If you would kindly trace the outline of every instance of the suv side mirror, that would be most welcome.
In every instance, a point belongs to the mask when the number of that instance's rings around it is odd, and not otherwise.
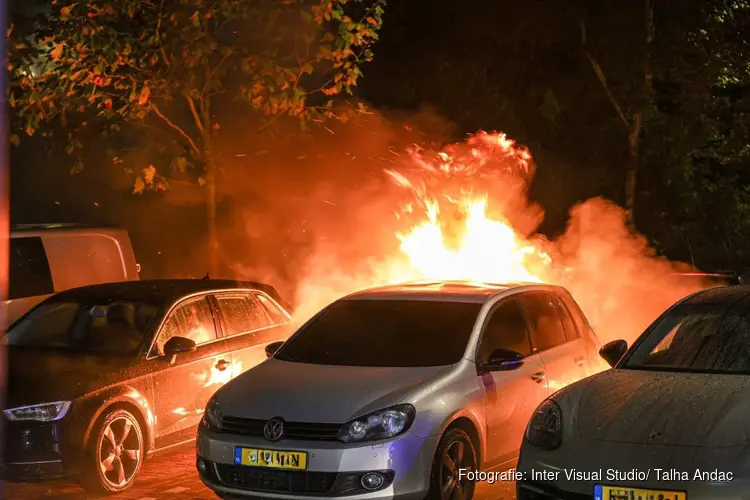
[[[520,353],[515,351],[503,349],[497,349],[491,353],[486,363],[483,364],[480,368],[483,372],[502,371],[508,371],[520,368],[524,363],[524,356]]]
[[[192,340],[185,337],[172,337],[163,346],[165,356],[173,358],[179,354],[182,354],[195,351],[197,347],[196,343]]]
[[[283,344],[285,342],[281,341],[277,341],[269,344],[265,346],[265,351],[267,358],[271,358],[280,348]]]
[[[613,368],[622,358],[627,351],[628,345],[625,340],[620,339],[609,342],[600,348],[599,355]]]

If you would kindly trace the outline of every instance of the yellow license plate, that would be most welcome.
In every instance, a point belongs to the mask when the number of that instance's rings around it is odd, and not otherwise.
[[[633,488],[596,485],[594,489],[594,500],[686,500],[688,495],[684,492],[656,490]]]
[[[293,470],[306,470],[307,466],[307,453],[299,451],[286,451],[255,448],[235,447],[234,463],[238,465]]]

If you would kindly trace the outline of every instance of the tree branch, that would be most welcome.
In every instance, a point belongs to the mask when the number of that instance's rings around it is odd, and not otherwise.
[[[155,31],[155,32],[159,46],[160,53],[163,59],[168,68],[170,65],[170,61],[163,46],[162,42],[160,29],[162,20],[162,12],[163,8],[164,0],[161,0],[159,9],[157,25]]]
[[[189,96],[185,94],[185,98],[187,102],[197,127],[202,135],[204,134],[204,128],[201,120],[194,103],[193,99]]]
[[[203,89],[201,93],[203,95],[205,95],[208,86],[211,79],[215,73],[222,65],[228,57],[232,55],[234,51],[230,49],[222,58],[218,64],[212,69],[206,78]]]
[[[169,126],[176,131],[186,139],[196,155],[200,156],[201,152],[192,138],[181,128],[173,122],[165,115],[161,111],[156,104],[152,102],[150,105],[154,112]]]
[[[580,24],[581,34],[581,40],[584,53],[589,61],[608,98],[615,110],[618,116],[629,132],[631,129],[631,125],[608,86],[606,78],[601,67],[586,48],[586,29],[585,24],[582,20]]]

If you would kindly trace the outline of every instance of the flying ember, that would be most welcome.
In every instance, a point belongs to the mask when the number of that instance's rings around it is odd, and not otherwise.
[[[395,215],[401,220],[417,220],[408,231],[397,234],[401,249],[416,272],[429,279],[495,282],[545,282],[550,280],[549,271],[551,256],[518,234],[504,215],[513,206],[510,201],[520,196],[525,199],[525,192],[532,175],[532,159],[528,150],[518,146],[503,134],[480,132],[462,143],[452,145],[437,153],[428,153],[416,146],[410,150],[410,163],[404,170],[387,169],[386,172],[397,186],[409,190],[412,196]],[[500,210],[500,215],[488,216],[490,193],[501,193],[496,208]]]

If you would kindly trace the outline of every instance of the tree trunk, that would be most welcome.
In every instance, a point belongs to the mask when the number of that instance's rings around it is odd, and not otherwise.
[[[651,47],[655,36],[654,13],[654,6],[655,0],[645,0],[645,26],[646,30],[645,47],[643,93],[644,102],[640,110],[635,112],[631,121],[631,129],[629,135],[629,142],[630,162],[626,173],[625,198],[628,221],[631,227],[635,227],[635,209],[639,169],[639,145],[641,130],[641,117],[642,113],[651,100],[653,87],[652,88]]]
[[[219,246],[216,215],[217,211],[216,180],[216,166],[214,160],[208,156],[205,164],[206,172],[205,177],[207,192],[206,202],[207,228],[208,262],[209,266],[208,273],[210,277],[214,278],[218,277],[219,269]]]
[[[628,221],[631,227],[635,227],[635,208],[637,188],[639,164],[639,149],[640,131],[641,127],[640,122],[640,112],[636,112],[633,117],[632,129],[629,134],[629,148],[630,160],[626,171],[625,190],[625,204]]]

